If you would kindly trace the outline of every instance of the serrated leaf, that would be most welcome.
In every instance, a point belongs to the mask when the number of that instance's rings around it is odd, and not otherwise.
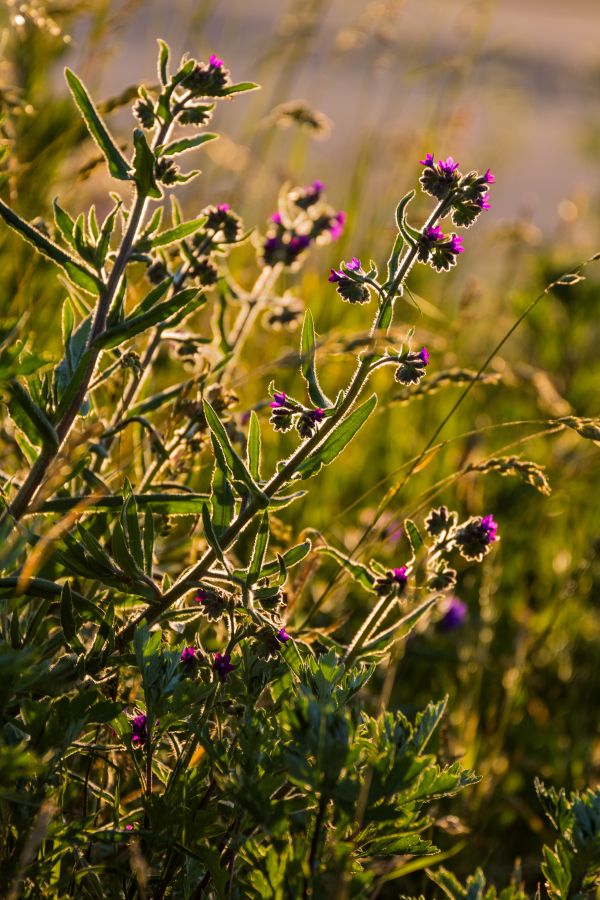
[[[103,287],[102,281],[88,268],[19,216],[0,199],[0,215],[9,226],[20,234],[25,240],[33,245],[38,252],[62,268],[72,282],[91,294],[97,295]]]
[[[322,444],[305,460],[299,465],[297,471],[303,480],[309,478],[318,473],[323,466],[328,465],[342,452],[362,427],[377,405],[377,397],[374,393],[370,398],[344,418],[328,435]]]
[[[309,396],[313,404],[320,408],[332,408],[332,403],[323,392],[319,383],[316,368],[316,343],[313,317],[311,310],[306,309],[301,336],[300,358],[301,372],[307,384]]]
[[[415,726],[412,738],[412,742],[418,754],[423,752],[444,714],[448,703],[448,694],[444,699],[436,703],[430,702],[426,708],[416,716]]]
[[[82,116],[91,135],[106,158],[110,173],[114,178],[127,181],[131,179],[131,170],[128,163],[119,150],[101,118],[83,84],[71,70],[66,67],[65,74],[67,82]]]
[[[207,542],[215,554],[217,558],[222,564],[227,571],[230,571],[228,564],[221,547],[211,519],[209,508],[206,504],[202,509],[202,518],[204,533]]]
[[[212,522],[217,539],[226,531],[234,516],[234,495],[227,477],[227,468],[220,451],[218,443],[216,448],[219,452],[215,454],[215,465],[213,471],[211,500]]]

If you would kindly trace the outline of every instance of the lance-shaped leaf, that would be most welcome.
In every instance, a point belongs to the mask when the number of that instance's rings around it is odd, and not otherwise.
[[[291,548],[284,552],[281,557],[286,568],[290,568],[303,560],[311,550],[312,544],[310,540],[307,540],[302,543]],[[273,561],[263,566],[259,573],[258,579],[275,577],[281,570],[281,564],[277,561]],[[243,579],[247,576],[244,570],[235,570],[233,574],[236,578]]]
[[[220,135],[212,133],[204,133],[194,137],[184,138],[175,141],[165,146],[157,147],[157,155],[170,156],[187,152],[213,140],[217,139]]]
[[[333,547],[326,545],[317,547],[316,551],[329,556],[336,560],[353,579],[360,584],[367,590],[374,591],[374,586],[376,579],[375,575],[363,564],[359,563]]]
[[[134,171],[133,177],[137,186],[139,194],[144,197],[148,197],[159,200],[162,196],[162,192],[155,178],[155,158],[143,132],[141,129],[135,129],[133,135],[133,139],[135,151],[133,163]]]
[[[438,598],[434,597],[427,600],[392,625],[387,627],[378,634],[370,636],[368,640],[362,648],[361,655],[373,652],[379,654],[386,653],[393,644],[408,637],[417,624],[437,603]]]
[[[204,533],[207,542],[215,554],[217,558],[229,573],[230,569],[216,533],[211,518],[210,512],[208,506],[204,506],[202,510],[202,518]]]
[[[19,216],[0,199],[0,215],[9,226],[20,234],[27,241],[32,244],[39,253],[58,265],[64,270],[71,281],[89,293],[98,294],[103,286],[102,281],[88,268]]]
[[[71,590],[69,583],[65,582],[62,592],[61,597],[60,616],[63,632],[67,646],[76,653],[80,652],[84,649],[77,635],[77,628],[75,620]]]
[[[255,481],[245,464],[234,448],[226,431],[213,408],[205,399],[203,405],[205,416],[210,429],[220,447],[227,465],[235,480],[243,483],[253,497],[259,501],[260,506],[264,507],[268,506],[269,499],[263,492]]]
[[[302,374],[307,384],[310,399],[318,408],[332,408],[332,403],[323,392],[319,383],[316,368],[316,345],[314,323],[311,311],[307,309],[305,314],[301,337],[300,357]]]
[[[47,448],[58,448],[59,442],[55,429],[43,410],[35,404],[28,392],[17,380],[13,378],[6,387],[11,397],[9,409],[14,420],[23,429],[30,440]]]
[[[331,463],[344,449],[357,433],[374,410],[378,399],[374,393],[370,398],[343,419],[330,433],[320,446],[305,460],[299,465],[297,471],[303,480],[309,478],[318,473],[323,466]]]
[[[67,82],[87,127],[91,135],[106,158],[109,170],[113,177],[120,180],[131,180],[131,167],[119,150],[101,118],[83,84],[71,70],[66,68],[65,75]]]
[[[406,519],[404,522],[404,528],[410,544],[413,556],[414,559],[420,550],[424,545],[423,539],[416,524],[410,519]]]
[[[211,499],[212,519],[213,528],[218,539],[226,531],[234,516],[234,494],[228,479],[228,470],[220,448],[213,435],[213,442],[215,446],[215,465],[213,470]]]
[[[179,292],[168,300],[154,306],[146,312],[128,317],[125,321],[110,328],[95,339],[92,346],[96,348],[111,349],[132,338],[155,324],[171,324],[176,315],[178,322],[205,303],[206,297],[196,288],[190,288]]]
[[[137,494],[136,499],[138,507],[152,510],[158,514],[171,516],[184,515],[200,515],[204,506],[210,502],[207,494],[184,493],[180,494],[159,493]],[[46,501],[36,510],[36,514],[64,513],[79,507],[83,513],[104,512],[114,510],[118,511],[122,506],[123,500],[122,496],[81,495],[77,496],[56,498]]]
[[[139,241],[136,245],[136,250],[145,251],[155,248],[168,246],[181,240],[197,232],[206,223],[206,215],[187,222],[181,223],[153,237]]]
[[[233,95],[237,93],[252,91],[261,89],[261,86],[252,82],[242,82],[230,86],[222,90],[218,95],[224,97]]]
[[[263,564],[269,540],[269,520],[268,513],[266,510],[261,519],[253,548],[252,556],[246,580],[247,587],[250,587],[258,580]]]
[[[406,214],[408,205],[414,198],[415,194],[415,190],[410,190],[402,199],[399,203],[396,209],[396,221],[399,232],[411,246],[417,242],[420,236],[420,232],[409,225],[406,220]]]
[[[253,409],[250,414],[250,418],[248,435],[246,452],[248,469],[255,480],[260,479],[261,449],[261,436],[259,419]]]

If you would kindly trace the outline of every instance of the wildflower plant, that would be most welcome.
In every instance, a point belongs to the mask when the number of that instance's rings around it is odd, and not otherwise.
[[[160,42],[157,86],[140,88],[133,110],[136,123],[128,152],[114,139],[80,79],[67,69],[67,82],[78,110],[118,189],[102,218],[94,207],[75,218],[56,200],[53,225],[31,224],[0,199],[0,218],[60,270],[68,296],[61,311],[63,358],[49,361],[30,345],[22,322],[2,323],[0,377],[15,470],[4,479],[0,542],[2,618],[2,876],[4,893],[33,896],[276,897],[371,896],[385,862],[400,873],[436,854],[435,811],[440,803],[477,783],[480,777],[435,749],[448,700],[437,699],[409,717],[398,711],[372,715],[360,695],[376,669],[417,628],[457,629],[467,619],[465,605],[453,595],[460,566],[479,562],[498,545],[498,525],[489,512],[465,518],[443,506],[402,524],[407,540],[392,566],[374,559],[367,564],[324,542],[281,546],[275,531],[278,514],[307,495],[310,479],[338,460],[377,409],[373,374],[390,365],[389,381],[417,391],[435,369],[435,356],[409,330],[403,345],[391,346],[392,328],[414,264],[447,271],[463,252],[462,238],[447,227],[468,228],[489,205],[490,171],[461,173],[455,160],[422,159],[421,188],[436,201],[424,223],[408,222],[413,190],[397,204],[395,240],[384,265],[352,257],[330,272],[332,298],[371,308],[371,328],[349,381],[329,397],[320,384],[314,318],[307,309],[301,326],[297,397],[275,384],[245,417],[237,417],[230,376],[282,273],[296,272],[310,251],[340,238],[346,215],[328,204],[321,182],[285,188],[263,232],[252,233],[221,198],[186,220],[172,191],[200,174],[180,167],[216,135],[205,130],[220,104],[257,87],[235,82],[222,59],[185,59],[172,68],[168,46]],[[286,601],[292,568],[323,556],[333,559],[368,598],[367,613],[353,635],[335,639],[296,627]],[[570,821],[593,823],[594,796],[565,800],[544,793],[545,803],[560,812],[558,849],[547,851],[545,866],[556,897],[572,882],[587,885],[597,863],[589,834]],[[186,364],[203,347],[207,358],[183,383],[155,392],[152,374],[165,345]],[[234,281],[228,264],[232,251],[253,240],[258,276],[248,291]],[[191,521],[189,563],[175,571],[165,537],[180,515]],[[293,449],[273,466],[263,458],[262,433],[268,427],[288,434]],[[134,427],[143,434],[138,463],[121,472],[117,438]],[[169,409],[169,428],[155,424],[154,414]],[[198,480],[198,459],[211,483]],[[450,896],[467,896],[452,880]]]

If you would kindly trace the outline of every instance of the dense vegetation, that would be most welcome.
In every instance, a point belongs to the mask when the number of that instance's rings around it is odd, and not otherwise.
[[[430,152],[404,162],[410,190],[389,205],[386,231],[352,229],[383,197],[350,204],[319,182],[282,184],[267,219],[251,179],[215,197],[201,174],[225,103],[241,109],[258,85],[236,80],[218,56],[178,61],[160,41],[157,72],[142,86],[100,105],[75,73],[67,70],[68,97],[46,77],[64,49],[57,22],[40,14],[6,33],[0,100],[0,339],[0,472],[1,730],[0,775],[1,880],[3,897],[189,897],[595,897],[600,866],[597,721],[592,700],[598,688],[599,525],[597,255],[540,247],[531,255],[524,225],[503,236],[485,234],[485,213],[502,187],[482,160],[465,167]],[[472,264],[470,245],[490,272],[489,281],[458,279]],[[269,144],[258,124],[251,138]]]

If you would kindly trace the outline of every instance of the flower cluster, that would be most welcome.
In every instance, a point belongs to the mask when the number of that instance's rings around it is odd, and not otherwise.
[[[324,185],[319,181],[314,181],[310,185],[293,189],[281,201],[279,210],[271,215],[269,228],[260,248],[265,264],[271,266],[280,263],[287,267],[294,267],[304,252],[314,243],[320,244],[336,240],[341,236],[347,215],[342,211],[337,212],[322,200]]]
[[[424,377],[426,368],[429,363],[430,356],[426,347],[422,347],[420,351],[407,351],[399,360],[400,364],[395,373],[395,380],[400,383],[405,385],[416,384]]]
[[[489,552],[491,544],[497,540],[497,532],[498,526],[491,514],[481,517],[472,517],[457,529],[454,540],[461,554],[466,560],[480,560]]]
[[[462,237],[455,235],[444,235],[440,226],[427,226],[423,231],[418,241],[417,258],[422,262],[429,262],[432,267],[438,271],[448,270],[455,265],[457,255],[463,252]]]
[[[202,210],[201,215],[206,217],[206,221],[201,232],[194,236],[201,241],[205,235],[209,235],[211,244],[216,245],[225,243],[229,244],[237,242],[240,238],[243,231],[243,227],[240,217],[232,211],[230,205],[225,203],[214,206],[209,206]]]
[[[336,284],[337,291],[345,302],[364,304],[370,301],[370,293],[363,280],[366,274],[363,270],[360,260],[356,257],[352,257],[351,261],[347,263],[342,261],[339,270],[331,268],[328,281]]]
[[[308,409],[291,398],[284,392],[274,391],[273,399],[270,403],[271,413],[270,421],[276,431],[286,432],[294,426],[303,439],[311,436],[325,417],[325,411],[320,408]]]
[[[448,199],[452,221],[457,227],[470,227],[481,212],[490,208],[488,197],[489,186],[496,181],[489,167],[483,175],[473,171],[463,176],[458,169],[458,163],[451,157],[436,162],[434,154],[428,153],[420,162],[424,169],[419,181],[424,191],[440,200]]]
[[[229,595],[217,588],[211,586],[209,587],[202,587],[196,594],[194,600],[196,604],[200,605],[202,613],[205,617],[211,621],[217,621],[222,618],[226,611],[230,599]]]
[[[209,57],[209,63],[200,62],[196,63],[190,74],[183,79],[182,86],[190,92],[194,98],[207,97],[218,97],[223,95],[227,87],[231,85],[230,71],[224,66],[224,62],[214,54]]]
[[[400,567],[391,569],[385,575],[378,578],[375,583],[375,587],[376,591],[379,596],[392,596],[399,597],[403,595],[408,581],[408,570],[406,565]]]

